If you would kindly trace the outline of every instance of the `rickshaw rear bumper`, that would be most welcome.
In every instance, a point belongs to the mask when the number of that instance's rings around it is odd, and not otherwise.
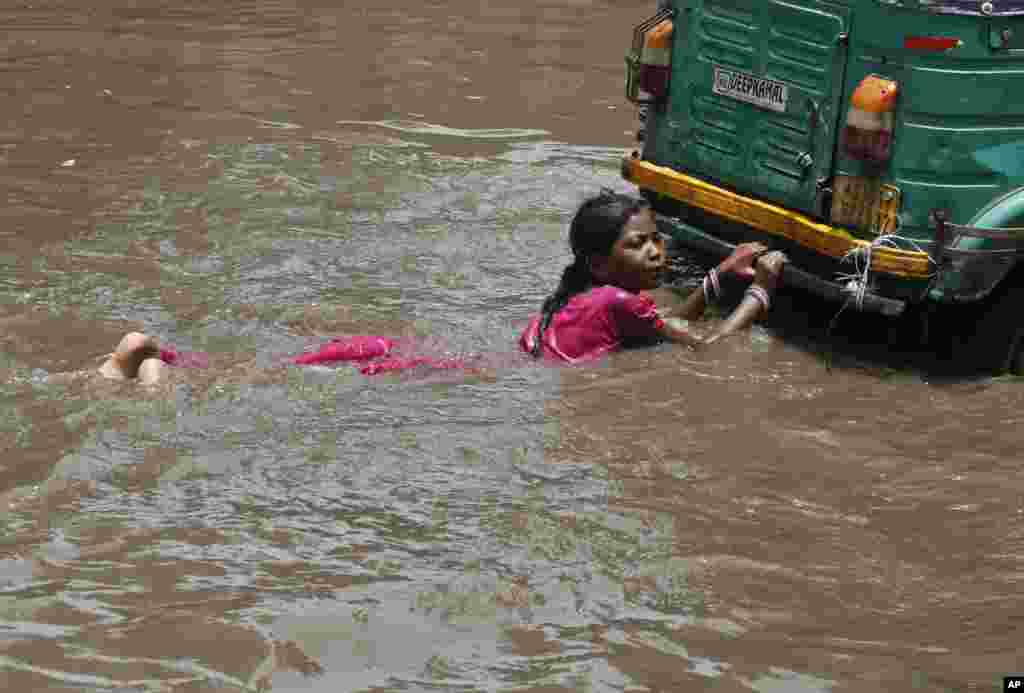
[[[785,250],[790,258],[783,273],[783,282],[833,301],[849,303],[854,309],[891,316],[901,315],[910,301],[920,300],[931,273],[928,253],[878,246],[853,236],[846,230],[813,219],[800,212],[735,192],[698,177],[644,160],[635,153],[622,160],[622,177],[636,185],[651,199],[671,234],[680,244],[700,249],[717,256],[727,255],[736,246],[730,241],[759,240],[774,248]],[[863,292],[845,279],[834,281],[824,277],[848,274],[853,267],[849,262],[840,272],[841,264],[853,254],[870,252],[871,281]]]
[[[784,266],[782,278],[783,285],[803,290],[834,302],[847,303],[853,309],[865,312],[879,313],[888,317],[897,317],[903,313],[907,305],[906,301],[887,297],[868,290],[859,297],[845,284],[825,279],[798,266],[792,260]],[[716,237],[678,219],[659,215],[659,225],[666,229],[677,243],[717,258],[725,258],[735,249],[736,245]]]
[[[730,253],[737,243],[753,239],[787,252],[790,261],[783,272],[784,283],[835,301],[847,302],[855,309],[897,317],[912,303],[969,303],[984,299],[1024,257],[1024,227],[1005,225],[1021,216],[1011,213],[1024,205],[1004,201],[965,225],[951,223],[945,210],[933,209],[934,239],[915,239],[913,251],[852,236],[849,230],[816,220],[799,211],[733,191],[695,176],[646,161],[636,153],[622,160],[622,177],[635,184],[651,200],[677,242],[720,256]],[[861,284],[849,278],[859,263],[846,261],[860,257],[869,267],[870,277],[865,276],[867,291],[859,291]]]

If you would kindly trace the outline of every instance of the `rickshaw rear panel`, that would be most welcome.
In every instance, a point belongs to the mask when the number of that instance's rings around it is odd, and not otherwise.
[[[709,237],[727,242],[761,234],[787,246],[832,297],[864,307],[866,295],[918,304],[983,302],[1013,272],[1024,244],[1024,0],[920,0],[825,2],[814,0],[665,0],[649,25],[635,35],[626,94],[641,106],[643,149],[624,161],[623,171],[670,219],[680,242],[699,245]],[[667,77],[661,93],[644,93],[638,83],[661,89],[661,81],[645,79],[645,69]]]

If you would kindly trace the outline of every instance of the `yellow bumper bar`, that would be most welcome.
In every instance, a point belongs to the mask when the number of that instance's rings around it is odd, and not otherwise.
[[[781,207],[732,192],[668,168],[655,165],[637,158],[626,158],[623,163],[623,175],[630,181],[642,188],[651,190],[690,205],[738,222],[767,233],[783,237],[819,253],[835,258],[841,258],[854,248],[870,246],[869,242],[854,237],[844,229],[816,222],[804,215]],[[926,279],[930,275],[928,254],[924,252],[900,250],[884,247],[874,247],[871,256],[872,270],[912,279]]]

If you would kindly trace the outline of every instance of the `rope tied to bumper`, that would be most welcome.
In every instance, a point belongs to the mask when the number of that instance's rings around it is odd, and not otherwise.
[[[852,299],[858,310],[862,310],[865,297],[868,289],[872,258],[873,252],[875,248],[885,247],[900,250],[905,250],[899,243],[907,243],[915,250],[919,252],[926,252],[917,240],[893,234],[882,234],[873,239],[869,244],[853,248],[844,255],[841,262],[853,262],[854,269],[852,273],[841,274],[837,275],[839,281],[845,282],[845,287],[851,298],[843,305],[843,309]],[[935,261],[929,253],[928,259],[929,265],[936,265]],[[931,274],[929,278],[935,275]]]

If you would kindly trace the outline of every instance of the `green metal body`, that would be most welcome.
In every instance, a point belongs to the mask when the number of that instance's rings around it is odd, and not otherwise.
[[[1024,226],[1024,16],[970,15],[931,11],[923,2],[786,0],[667,0],[661,5],[673,10],[672,72],[667,100],[648,109],[642,158],[738,192],[829,221],[829,184],[835,175],[877,176],[902,191],[898,235],[925,247],[936,240],[935,210],[944,210],[949,221],[964,226],[999,228]],[[952,235],[943,239],[950,249],[969,251],[948,259],[938,252],[935,276],[928,282],[885,277],[874,290],[908,300],[971,301],[984,297],[1018,261],[1014,252],[1023,242]],[[879,169],[845,156],[838,142],[854,88],[869,73],[899,81],[892,159]],[[714,66],[784,83],[789,88],[784,112],[712,93]],[[923,52],[903,48],[909,36],[954,37],[961,45],[945,52]],[[718,236],[713,219],[699,229]],[[870,241],[870,231],[850,229],[853,234]],[[998,249],[998,261],[985,254]]]

